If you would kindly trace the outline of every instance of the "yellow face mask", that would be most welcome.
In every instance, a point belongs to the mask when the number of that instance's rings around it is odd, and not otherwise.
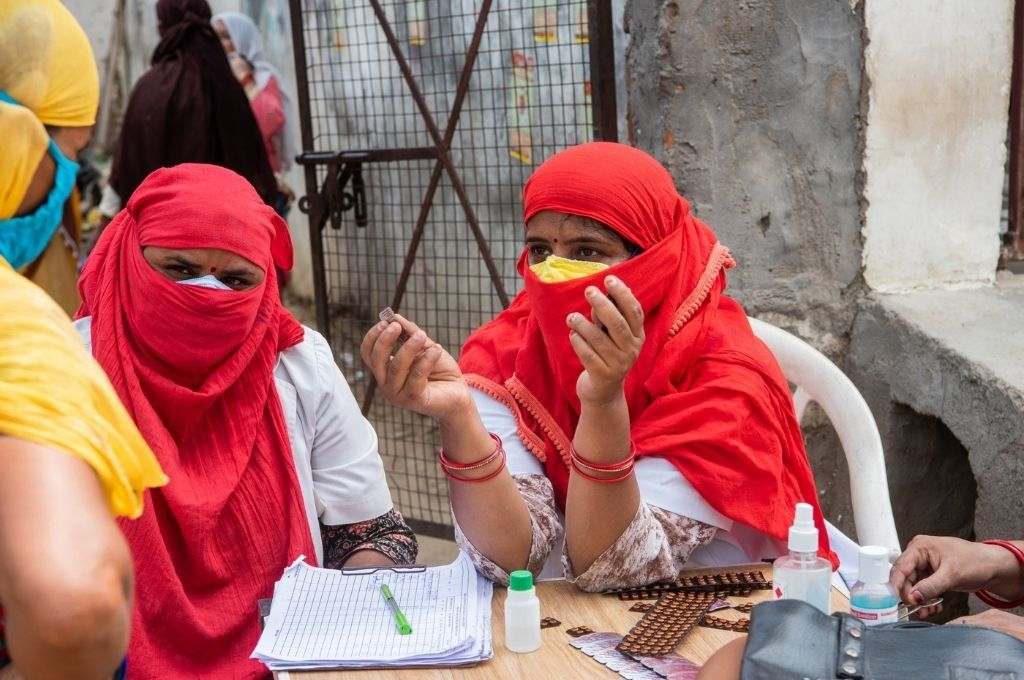
[[[592,275],[608,269],[609,265],[603,263],[575,260],[564,258],[554,255],[549,255],[544,261],[531,265],[530,269],[539,280],[545,283],[556,283],[568,281]]]

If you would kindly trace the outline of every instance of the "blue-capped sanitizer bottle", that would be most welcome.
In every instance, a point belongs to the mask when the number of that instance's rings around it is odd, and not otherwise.
[[[859,553],[859,569],[858,580],[850,590],[851,614],[868,626],[873,626],[896,622],[900,599],[898,593],[889,581],[891,567],[889,561],[889,550],[880,546],[862,546]]]

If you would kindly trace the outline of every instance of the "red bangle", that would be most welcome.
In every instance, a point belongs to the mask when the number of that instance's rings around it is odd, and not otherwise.
[[[1010,601],[1004,600],[981,588],[975,593],[980,600],[989,606],[1000,609],[1012,609],[1017,607],[1024,606],[1024,596],[1016,600]],[[1012,553],[1023,570],[1024,568],[1024,551],[1008,541],[1002,540],[987,540],[982,543],[1001,547]]]
[[[476,462],[465,464],[452,461],[445,455],[444,449],[441,449],[439,460],[442,467],[447,470],[464,471],[480,468],[485,466],[497,458],[503,450],[503,441],[496,435],[490,432],[489,435],[495,443],[495,449],[486,457]]]
[[[597,477],[589,474],[582,469],[577,462],[576,458],[571,458],[572,466],[575,472],[583,478],[596,483],[615,483],[623,481],[629,478],[633,472],[633,468],[632,461],[621,475],[615,477],[607,478]],[[617,472],[620,470],[614,470]]]
[[[635,445],[631,440],[629,455],[623,460],[607,465],[594,463],[580,456],[576,450],[573,444],[570,448],[570,457],[577,469],[582,468],[595,472],[621,472],[632,468],[634,464],[636,456],[636,449]]]
[[[442,469],[447,478],[454,481],[466,483],[480,483],[488,481],[499,475],[505,469],[506,458],[504,448],[499,446],[498,451],[502,463],[492,472],[480,478],[470,478],[457,475],[452,472],[442,464]],[[488,457],[488,461],[493,460],[493,454]]]

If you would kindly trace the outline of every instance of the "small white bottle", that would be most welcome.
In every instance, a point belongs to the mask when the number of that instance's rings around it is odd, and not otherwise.
[[[538,650],[541,644],[540,629],[540,605],[536,593],[531,572],[524,570],[518,570],[510,573],[504,616],[505,620],[505,644],[510,651],[518,653],[528,653]]]
[[[896,590],[889,582],[891,567],[889,560],[889,550],[880,546],[862,546],[859,552],[859,567],[858,580],[851,590],[851,614],[868,626],[872,626],[897,622],[900,599]]]
[[[817,555],[818,545],[818,531],[813,522],[813,507],[806,503],[796,503],[794,522],[789,531],[788,556],[779,557],[774,563],[773,569],[774,592],[777,599],[794,599],[803,601],[817,608],[826,614],[830,614],[831,564]]]

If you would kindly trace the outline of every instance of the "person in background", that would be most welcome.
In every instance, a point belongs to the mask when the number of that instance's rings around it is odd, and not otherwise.
[[[651,156],[623,144],[592,143],[566,149],[546,161],[524,186],[525,247],[518,266],[526,287],[508,309],[470,335],[458,363],[408,319],[376,325],[364,338],[362,353],[384,395],[394,404],[438,419],[443,447],[442,466],[449,478],[457,539],[485,576],[503,583],[514,568],[566,578],[584,590],[597,591],[674,579],[685,565],[738,564],[778,556],[799,500],[815,505],[823,553],[831,554],[788,385],[769,349],[755,337],[739,304],[724,295],[725,271],[733,262],[710,228],[695,218],[666,170]],[[393,356],[392,349],[403,331],[410,337]]]
[[[263,58],[263,41],[258,29],[250,16],[237,12],[223,12],[214,16],[211,23],[230,61],[234,74],[245,90],[263,137],[269,161],[277,179],[280,196],[275,208],[282,217],[286,217],[290,203],[294,198],[294,194],[284,180],[284,174],[292,167],[296,151],[293,123],[289,119],[291,101],[283,86],[280,74],[275,67]]]
[[[249,658],[259,636],[256,601],[270,596],[284,569],[300,556],[329,568],[414,562],[417,551],[416,539],[392,504],[374,430],[362,414],[323,337],[298,323],[279,301],[275,267],[291,269],[293,252],[286,224],[243,177],[220,166],[183,164],[151,173],[102,235],[80,279],[83,304],[76,326],[172,480],[155,492],[142,517],[124,528],[137,572],[137,606],[127,663],[132,679],[263,677],[267,669]]]
[[[78,307],[77,283],[81,217],[78,210],[75,183],[78,155],[90,141],[99,101],[98,74],[92,51],[84,32],[68,11],[57,0],[8,0],[0,4],[0,152],[0,254],[16,269],[43,288],[69,315]]]
[[[100,209],[105,216],[112,217],[148,174],[159,168],[190,162],[215,164],[231,169],[247,179],[266,203],[273,205],[278,202],[278,189],[258,125],[243,89],[234,76],[228,61],[210,24],[212,13],[206,0],[157,0],[156,11],[161,39],[154,52],[151,67],[134,85],[125,114],[117,150],[113,158],[110,177]]]

